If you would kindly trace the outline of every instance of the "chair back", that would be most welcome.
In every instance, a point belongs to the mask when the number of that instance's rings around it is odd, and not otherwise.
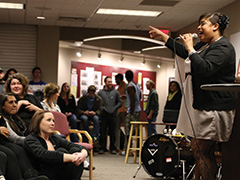
[[[55,122],[55,126],[54,130],[55,130],[59,131],[62,135],[67,136],[69,135],[69,127],[66,115],[65,115],[62,113],[54,111],[52,111],[53,117],[54,115]]]

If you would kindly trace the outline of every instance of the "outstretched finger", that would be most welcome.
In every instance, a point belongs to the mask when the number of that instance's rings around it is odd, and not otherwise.
[[[149,27],[151,30],[156,30],[158,29],[152,26],[150,24]]]

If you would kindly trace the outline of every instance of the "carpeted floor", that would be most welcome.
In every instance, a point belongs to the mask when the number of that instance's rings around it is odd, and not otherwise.
[[[156,178],[154,178],[147,174],[143,167],[141,167],[137,174],[135,178],[133,178],[139,165],[138,163],[133,163],[133,157],[129,157],[129,159],[128,164],[125,164],[125,156],[117,155],[113,155],[107,152],[105,154],[101,155],[95,153],[93,159],[93,164],[96,168],[93,172],[93,180],[144,180],[156,180]],[[89,172],[85,170],[82,176],[82,180],[88,180],[89,178]]]

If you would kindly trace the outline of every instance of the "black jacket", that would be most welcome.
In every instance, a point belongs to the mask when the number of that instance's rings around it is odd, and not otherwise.
[[[63,163],[63,152],[55,151],[50,151],[47,149],[47,145],[44,139],[39,136],[35,134],[29,134],[25,139],[24,144],[24,148],[28,153],[32,161],[37,169],[42,168],[40,167],[46,165],[44,164],[53,163]],[[50,141],[51,141],[55,149],[61,148],[61,147],[69,151],[70,149],[74,148],[75,153],[76,152],[81,152],[82,148],[88,151],[86,147],[73,143],[72,143],[65,139],[53,133],[50,137]]]
[[[235,55],[235,51],[231,43],[224,37],[219,40],[214,42],[207,48],[198,53],[193,54],[190,58],[191,62],[192,83],[193,87],[193,108],[200,110],[231,110],[236,108],[237,94],[233,92],[207,91],[201,89],[200,86],[204,84],[217,84],[234,83],[235,79],[235,63],[236,59]],[[176,54],[182,58],[186,59],[188,55],[188,52],[182,44],[176,42]],[[173,51],[173,46],[174,40],[170,37],[165,45]],[[206,43],[200,42],[194,46],[194,50],[199,50]]]
[[[59,96],[58,99],[57,103],[61,110],[61,112],[65,114],[65,112],[70,112],[74,114],[75,114],[76,106],[75,98],[72,94],[71,96],[68,100],[67,98],[68,102],[68,105],[66,105],[66,101]]]

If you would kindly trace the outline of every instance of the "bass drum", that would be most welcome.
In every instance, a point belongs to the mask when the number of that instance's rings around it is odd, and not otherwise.
[[[180,151],[177,144],[174,139],[168,136],[162,134],[158,134],[156,135],[150,136],[145,142],[142,148],[141,158],[142,160],[143,166],[146,172],[154,177],[170,177],[175,173],[179,166],[180,160]]]

